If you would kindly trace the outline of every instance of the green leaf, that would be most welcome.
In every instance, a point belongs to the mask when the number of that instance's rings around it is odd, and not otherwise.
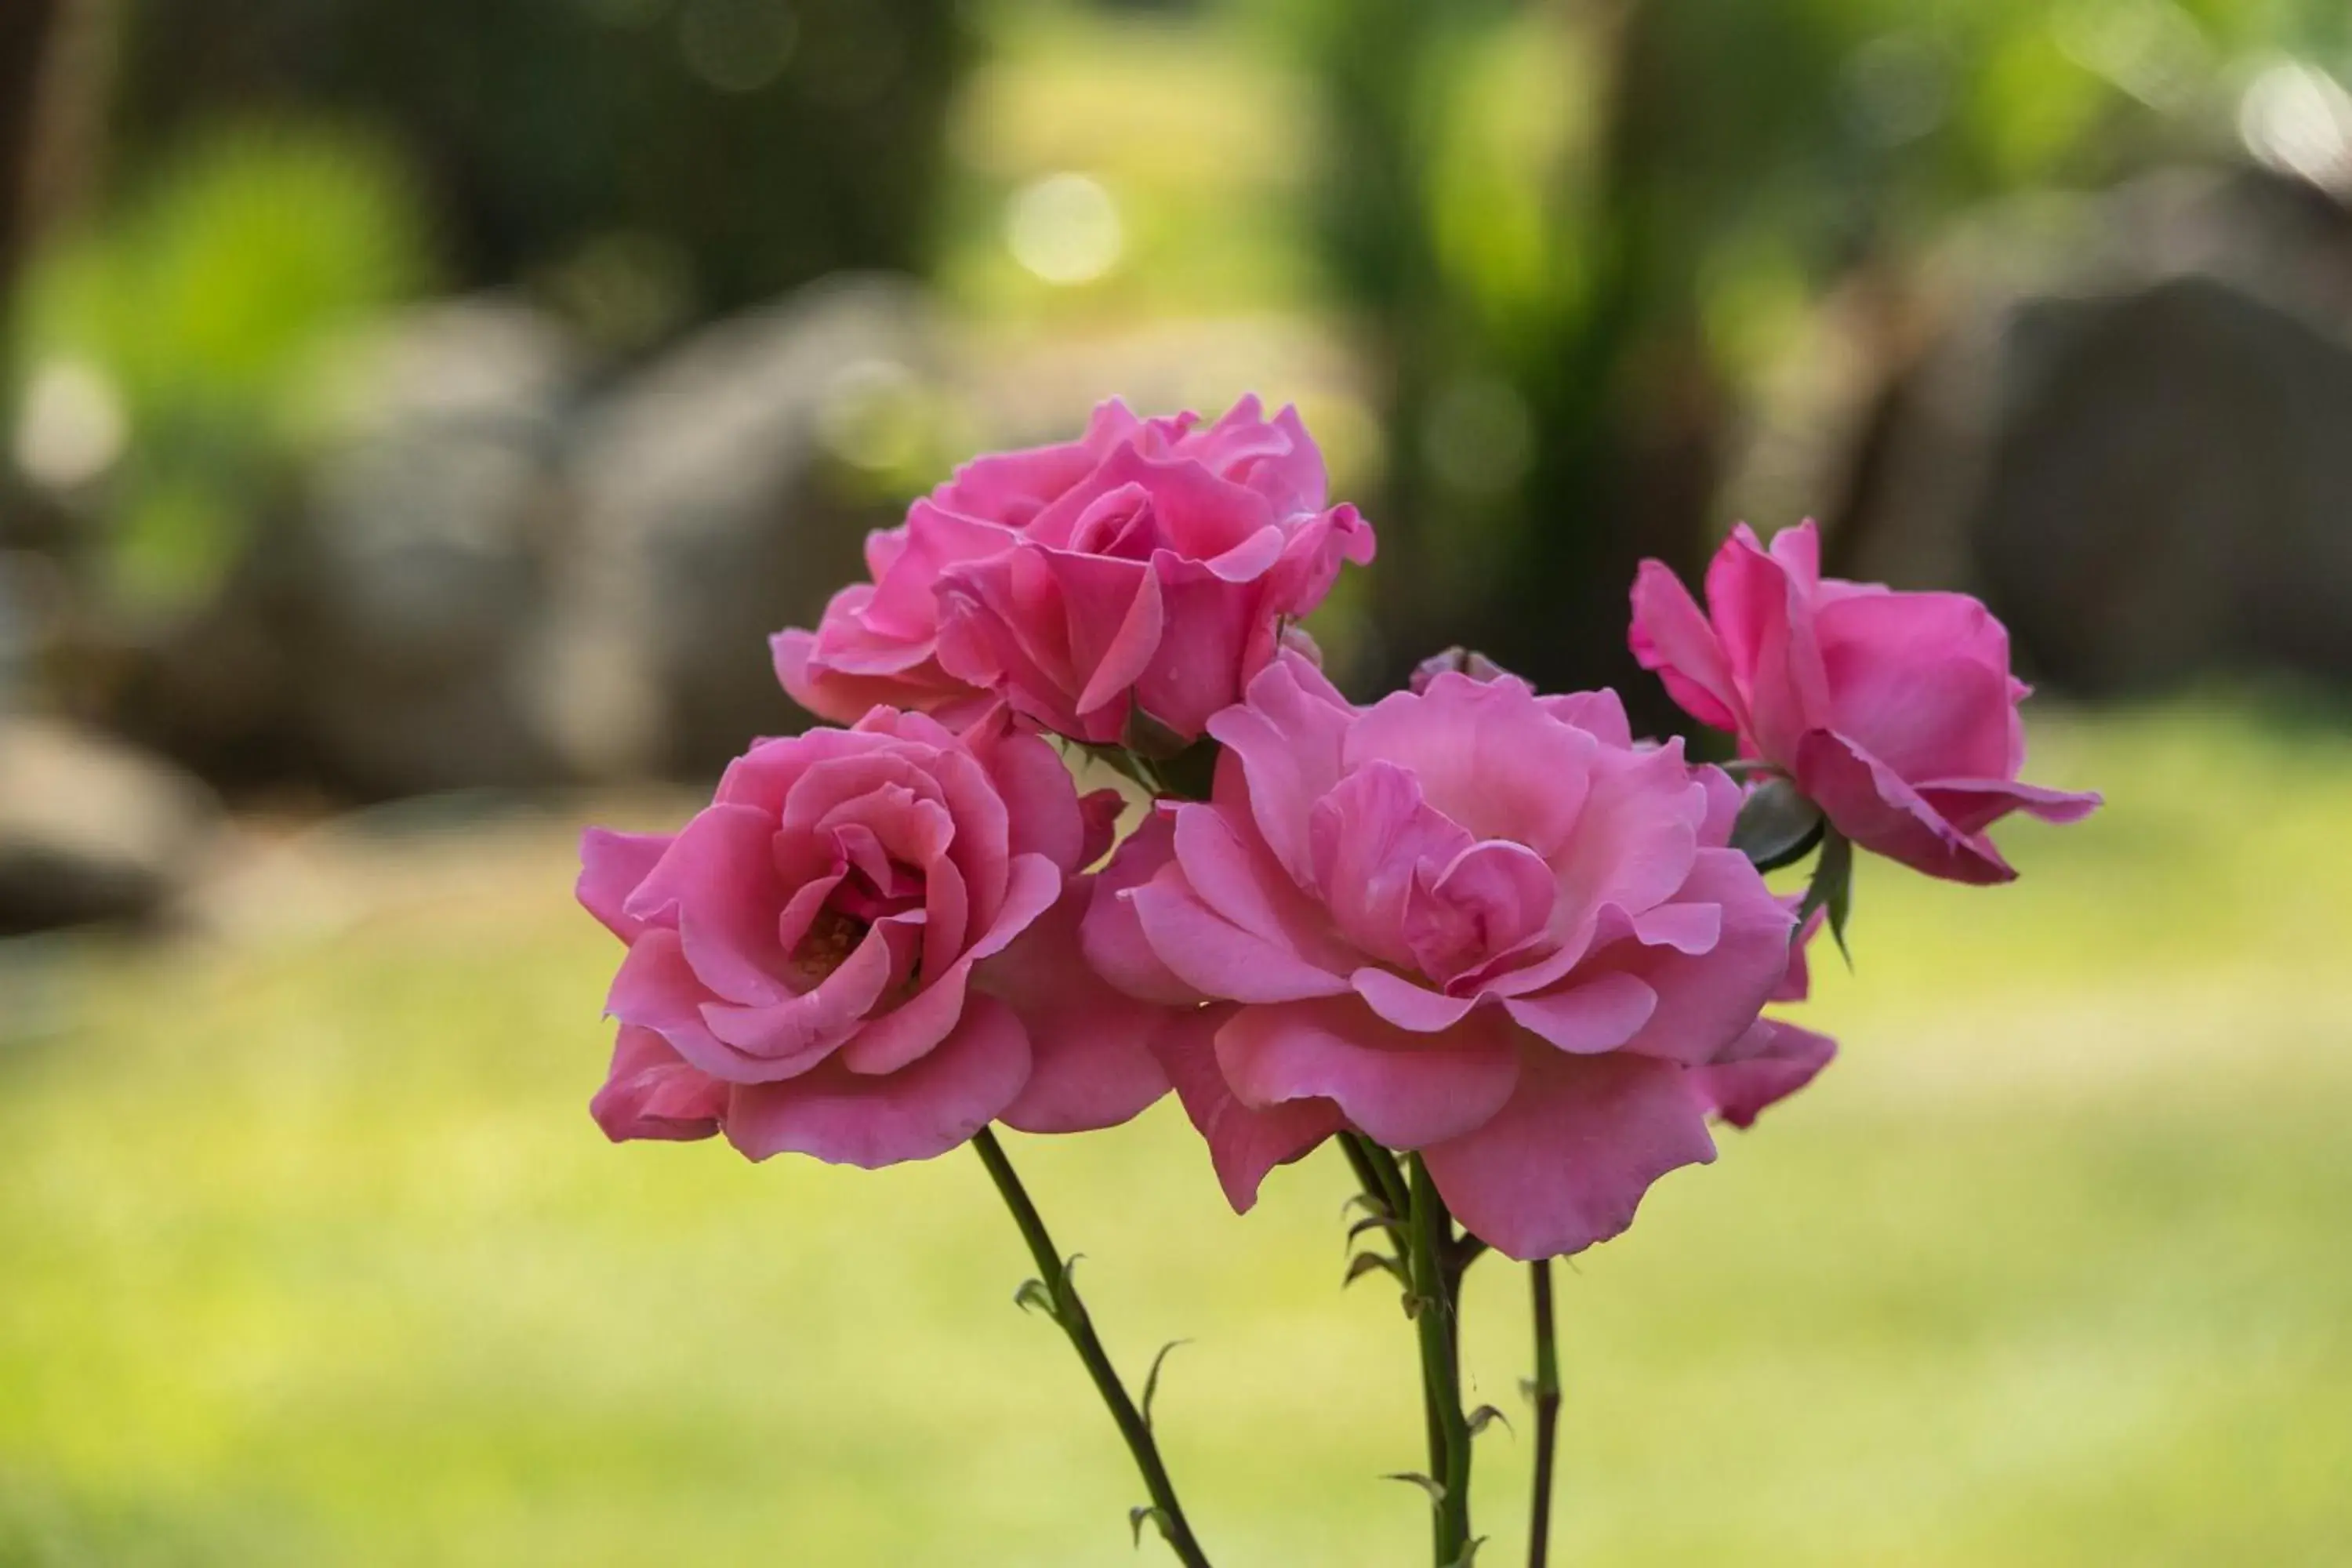
[[[1731,847],[1742,850],[1761,873],[1795,864],[1824,840],[1827,824],[1819,807],[1799,792],[1792,780],[1774,776],[1748,794],[1732,827]]]
[[[1191,1342],[1180,1339],[1167,1342],[1157,1352],[1149,1371],[1140,1401],[1140,1414],[1148,1430],[1152,1425],[1154,1403],[1164,1361],[1172,1350]]]
[[[1475,1561],[1486,1538],[1478,1536],[1466,1543],[1460,1556],[1455,1559],[1449,1568],[1474,1568]]]
[[[1343,1279],[1343,1289],[1368,1274],[1377,1270],[1386,1270],[1402,1285],[1409,1285],[1410,1281],[1402,1267],[1396,1258],[1384,1254],[1365,1251],[1352,1257]]]
[[[1443,1483],[1419,1472],[1395,1472],[1384,1474],[1381,1479],[1410,1483],[1423,1489],[1428,1497],[1433,1509],[1442,1506],[1446,1496],[1446,1489]]]
[[[1016,1305],[1025,1310],[1036,1310],[1059,1322],[1058,1306],[1049,1287],[1042,1280],[1033,1278],[1024,1281],[1016,1291],[1013,1299]]]
[[[1352,1224],[1347,1234],[1347,1243],[1351,1246],[1358,1237],[1371,1230],[1382,1230],[1395,1236],[1401,1236],[1405,1228],[1402,1222],[1390,1216],[1384,1212]]]

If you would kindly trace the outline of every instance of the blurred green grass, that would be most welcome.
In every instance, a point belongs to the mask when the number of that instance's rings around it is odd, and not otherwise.
[[[460,836],[354,831],[336,847],[346,902],[296,877],[254,883],[238,938],[153,950],[74,946],[11,970],[0,1041],[0,1563],[1087,1563],[1131,1562],[1124,1510],[1140,1493],[1064,1344],[1010,1300],[1027,1261],[969,1155],[868,1175],[783,1160],[755,1169],[716,1145],[607,1147],[583,1112],[607,1042],[593,1016],[614,950],[567,901],[567,825],[543,819]],[[2036,777],[2108,790],[2110,810],[2082,829],[2008,832],[2025,879],[2005,891],[1934,887],[1872,865],[1857,890],[1856,973],[1823,962],[1812,1016],[1847,1052],[1821,1085],[1655,1191],[1633,1231],[1562,1276],[1567,1398],[1560,1563],[2341,1563],[2352,1535],[2351,985],[2343,978],[2352,744],[2323,730],[2269,728],[2215,708],[2043,721]],[[1425,1549],[1420,1494],[1376,1477],[1418,1462],[1408,1329],[1380,1287],[1339,1290],[1344,1166],[1325,1155],[1280,1174],[1246,1220],[1225,1214],[1187,1128],[1167,1105],[1131,1128],[1085,1140],[1012,1142],[1130,1374],[1177,1336],[1159,1405],[1171,1460],[1221,1565],[1412,1564]],[[1466,1349],[1475,1395],[1519,1415],[1524,1281],[1492,1261],[1474,1279]],[[1523,1421],[1482,1438],[1479,1500],[1491,1562],[1518,1558],[1528,1455]]]

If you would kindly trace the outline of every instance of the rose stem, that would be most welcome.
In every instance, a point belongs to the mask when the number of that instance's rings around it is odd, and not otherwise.
[[[1099,1340],[1067,1269],[1037,1210],[992,1131],[984,1127],[973,1137],[972,1143],[1013,1217],[1048,1287],[1057,1321],[1067,1334],[1130,1451],[1160,1517],[1165,1538],[1186,1568],[1209,1568],[1208,1561],[1193,1536],[1147,1422],[1129,1397]]]
[[[1402,1262],[1410,1259],[1406,1228],[1411,1217],[1411,1204],[1403,1178],[1389,1151],[1358,1132],[1346,1130],[1337,1139],[1354,1170],[1367,1199],[1393,1223],[1390,1234]],[[1444,1435],[1434,1405],[1424,1400],[1429,1473],[1433,1480],[1444,1467]]]
[[[1550,1262],[1540,1258],[1529,1265],[1535,1348],[1534,1399],[1536,1429],[1528,1559],[1529,1568],[1546,1568],[1556,1453],[1557,1423],[1561,1396],[1558,1362]]]
[[[1454,1275],[1447,1256],[1453,1246],[1451,1217],[1422,1158],[1411,1156],[1410,1254],[1425,1398],[1442,1443],[1443,1468],[1433,1479],[1440,1486],[1434,1537],[1436,1568],[1456,1568],[1468,1548],[1470,1521],[1471,1436],[1461,1402],[1454,1324],[1455,1312]]]

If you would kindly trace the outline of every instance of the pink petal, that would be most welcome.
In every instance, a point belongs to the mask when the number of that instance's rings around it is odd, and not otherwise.
[[[1979,832],[2014,811],[2021,811],[2042,821],[2063,825],[2082,820],[2104,804],[2104,796],[2095,792],[2071,794],[2012,781],[1947,779],[1917,785],[1917,792],[1923,800],[1963,833]]]
[[[627,915],[623,906],[673,843],[673,836],[624,834],[592,826],[583,833],[580,850],[582,867],[575,890],[579,903],[624,942],[633,942],[645,928],[645,921]]]
[[[702,1072],[734,1082],[762,1074],[781,1075],[803,1068],[814,1060],[797,1064],[764,1062],[725,1044],[712,1033],[701,1012],[709,994],[687,963],[677,931],[657,928],[646,931],[629,950],[613,981],[605,1003],[605,1013],[625,1024],[650,1029],[661,1035],[677,1053]]]
[[[1255,584],[1232,585],[1163,554],[1153,564],[1165,608],[1163,628],[1150,659],[1132,688],[1136,703],[1165,727],[1187,740],[1200,737],[1211,719],[1240,700],[1245,664],[1256,637],[1258,618],[1273,620]]]
[[[1858,845],[1931,876],[1966,883],[1990,884],[2013,880],[2015,874],[1983,833],[1964,833],[1900,778],[1843,738],[1829,731],[1818,731],[1804,736],[1795,763],[1799,787],[1822,808],[1834,826]]]
[[[1211,1006],[1178,1016],[1153,1037],[1153,1047],[1191,1121],[1205,1139],[1220,1186],[1237,1214],[1252,1209],[1264,1178],[1274,1167],[1298,1160],[1346,1125],[1339,1108],[1327,1100],[1293,1100],[1262,1109],[1251,1109],[1237,1099],[1223,1075],[1213,1043],[1219,1030],[1238,1010],[1228,1006]]]
[[[1165,871],[1124,896],[1131,904],[1145,940],[1165,967],[1182,983],[1203,995],[1244,1002],[1279,1002],[1341,994],[1348,988],[1345,978],[1313,964],[1297,950],[1236,925],[1212,910],[1175,871]]]
[[[865,1020],[838,1052],[837,1060],[849,1071],[867,1076],[898,1072],[937,1047],[957,1026],[967,1009],[972,961],[960,958],[942,971],[928,976],[924,986],[895,1007]]]
[[[1136,486],[1148,494],[1160,530],[1176,553],[1203,563],[1234,551],[1278,520],[1264,496],[1219,476],[1208,465],[1190,456],[1160,460],[1131,447],[1114,453],[1104,464],[1105,483]]]
[[[1415,962],[1407,931],[1407,916],[1425,865],[1433,876],[1472,847],[1472,835],[1424,801],[1419,778],[1409,769],[1385,758],[1369,761],[1342,778],[1308,810],[1307,824],[1314,887],[1339,933],[1358,951],[1385,963],[1407,967]]]
[[[1554,719],[1591,734],[1606,746],[1629,750],[1633,743],[1630,724],[1621,697],[1613,690],[1603,689],[1592,691],[1538,697],[1538,706]]]
[[[1272,857],[1248,817],[1228,804],[1186,804],[1173,809],[1173,852],[1183,879],[1193,894],[1213,912],[1255,936],[1295,952],[1313,967],[1340,975],[1354,968],[1359,961],[1328,930],[1328,917],[1293,884]]]
[[[1706,589],[1710,616],[1728,668],[1745,696],[1746,733],[1766,758],[1784,763],[1792,758],[1800,735],[1832,722],[1828,684],[1813,627],[1815,581],[1790,569],[1789,560],[1801,560],[1811,536],[1810,525],[1782,531],[1789,542],[1768,554],[1744,523],[1736,528],[1708,568]]]
[[[1076,872],[1097,865],[1110,850],[1117,837],[1118,820],[1125,810],[1126,799],[1117,788],[1105,788],[1092,791],[1078,799],[1081,826],[1081,842],[1078,855],[1068,869]]]
[[[1791,915],[1738,850],[1700,849],[1690,878],[1676,896],[1679,906],[1715,910],[1717,938],[1696,951],[1669,944],[1645,945],[1642,935],[1599,956],[1601,962],[1624,969],[1645,983],[1660,998],[1656,1010],[1625,1048],[1694,1065],[1714,1059],[1744,1034],[1788,973]]]
[[[1060,588],[1061,612],[1066,622],[1072,679],[1078,683],[1073,708],[1082,717],[1114,703],[1137,684],[1160,646],[1164,622],[1160,577],[1147,563],[1043,550],[1036,552]]]
[[[732,1069],[706,1068],[737,1082],[765,1081],[795,1076],[855,1037],[880,997],[909,965],[919,934],[903,921],[884,921],[874,925],[843,963],[811,990],[768,1005],[739,1006],[718,1001],[704,1002],[700,1012],[712,1035],[738,1054]]]
[[[1658,1008],[1658,994],[1647,984],[1624,973],[1606,973],[1557,990],[1507,999],[1503,1005],[1517,1024],[1561,1050],[1578,1054],[1592,1054],[1615,1049],[1633,1038]]]
[[[591,1115],[613,1142],[635,1140],[693,1141],[715,1135],[728,1099],[727,1086],[688,1066],[659,1035],[649,1029],[624,1024],[620,1028],[607,1078],[590,1103]]]
[[[1065,872],[1075,872],[1084,864],[1090,825],[1081,814],[1079,799],[1067,766],[1051,745],[1034,735],[1007,731],[987,737],[974,745],[1007,811],[1009,852],[1042,854]],[[1118,797],[1114,792],[1110,797],[1115,811]]]
[[[754,1161],[788,1152],[867,1168],[930,1158],[960,1146],[997,1116],[1019,1094],[1030,1073],[1030,1051],[1023,1026],[1011,1009],[989,997],[973,997],[955,1031],[939,1047],[902,1071],[879,1076],[855,1075],[836,1061],[788,1082],[741,1086],[733,1092],[724,1130],[737,1148]]]
[[[1081,948],[1089,965],[1111,986],[1142,1001],[1171,1005],[1193,1005],[1204,998],[1171,972],[1147,940],[1128,893],[1150,880],[1173,861],[1172,813],[1160,809],[1149,814],[1115,852],[1102,872],[1091,879],[1091,893],[1081,932]]]
[[[2005,633],[1980,603],[1957,594],[1891,593],[1847,598],[1822,608],[1817,623],[1832,708],[1827,727],[1852,738],[1900,776],[1912,781],[1942,777],[2000,776],[2010,771],[2019,724],[2008,667]]]
[[[1553,718],[1517,678],[1483,682],[1458,676],[1440,676],[1422,693],[1393,693],[1365,712],[1349,731],[1343,752],[1345,767],[1360,771],[1377,759],[1411,772],[1430,805],[1478,838],[1504,838],[1527,846],[1548,858],[1570,837],[1586,804],[1585,784],[1601,747],[1592,734]]]
[[[1008,1004],[1021,1018],[1032,1046],[1033,1069],[1027,1084],[999,1119],[1020,1130],[1035,1132],[1071,1132],[1110,1127],[1131,1119],[1168,1091],[1167,1075],[1150,1048],[1152,1035],[1176,1016],[1170,1009],[1139,1003],[1112,988],[1090,970],[1079,947],[1083,918],[1093,898],[1093,879],[1072,878],[1057,903],[1002,952],[974,973],[978,989]]]
[[[1510,1029],[1495,1009],[1483,1010],[1444,1035],[1413,1035],[1381,1019],[1355,998],[1241,1008],[1216,1034],[1216,1057],[1227,1082],[1243,1104],[1258,1109],[1301,1100],[1328,1099],[1366,1134],[1392,1148],[1419,1148],[1456,1136],[1486,1122],[1510,1098],[1519,1068]]]
[[[1245,705],[1223,710],[1210,721],[1209,732],[1235,755],[1248,785],[1246,794],[1251,813],[1267,846],[1296,883],[1306,886],[1314,877],[1306,828],[1309,808],[1339,780],[1341,745],[1353,712],[1319,672],[1300,655],[1286,652],[1250,682]]]
[[[1431,1036],[1451,1030],[1469,1015],[1480,999],[1475,995],[1457,996],[1437,992],[1395,973],[1373,966],[1356,969],[1349,977],[1350,987],[1379,1017],[1408,1032]]]
[[[1539,856],[1521,845],[1488,839],[1465,850],[1433,880],[1417,879],[1407,904],[1404,936],[1421,972],[1443,983],[1490,958],[1518,952],[1549,930],[1557,895],[1552,869]]]
[[[787,897],[778,882],[771,852],[777,825],[755,808],[719,803],[702,810],[687,825],[623,907],[627,918],[654,922],[673,908],[686,958],[701,982],[721,999],[752,1005],[777,1002],[792,994],[782,975],[783,958],[777,942],[777,921]]]
[[[1759,1020],[1734,1060],[1685,1071],[1683,1084],[1703,1110],[1744,1130],[1752,1125],[1760,1111],[1804,1087],[1836,1056],[1836,1044],[1830,1037],[1771,1020]]]
[[[1629,640],[1632,652],[1643,668],[1656,671],[1676,704],[1704,725],[1728,732],[1739,732],[1743,702],[1717,634],[1676,574],[1663,561],[1646,560],[1642,563],[1632,592],[1633,617]]]
[[[1501,1110],[1481,1127],[1425,1151],[1429,1171],[1457,1220],[1505,1255],[1522,1261],[1571,1254],[1621,1233],[1630,1225],[1641,1199],[1656,1178],[1682,1165],[1711,1161],[1715,1152],[1701,1109],[1683,1085],[1684,1070],[1671,1063],[1620,1053],[1583,1057],[1532,1047],[1524,1053],[1517,1090]]]

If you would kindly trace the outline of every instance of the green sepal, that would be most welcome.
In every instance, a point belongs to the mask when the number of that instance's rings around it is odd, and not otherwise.
[[[1797,863],[1824,840],[1828,822],[1819,807],[1799,792],[1793,781],[1776,775],[1750,791],[1743,801],[1731,831],[1730,846],[1747,856],[1759,872],[1769,872]]]
[[[1832,826],[1824,830],[1818,860],[1796,917],[1796,931],[1800,935],[1815,912],[1826,911],[1827,924],[1850,969],[1853,962],[1845,933],[1851,905],[1851,889],[1853,863],[1853,843]]]

